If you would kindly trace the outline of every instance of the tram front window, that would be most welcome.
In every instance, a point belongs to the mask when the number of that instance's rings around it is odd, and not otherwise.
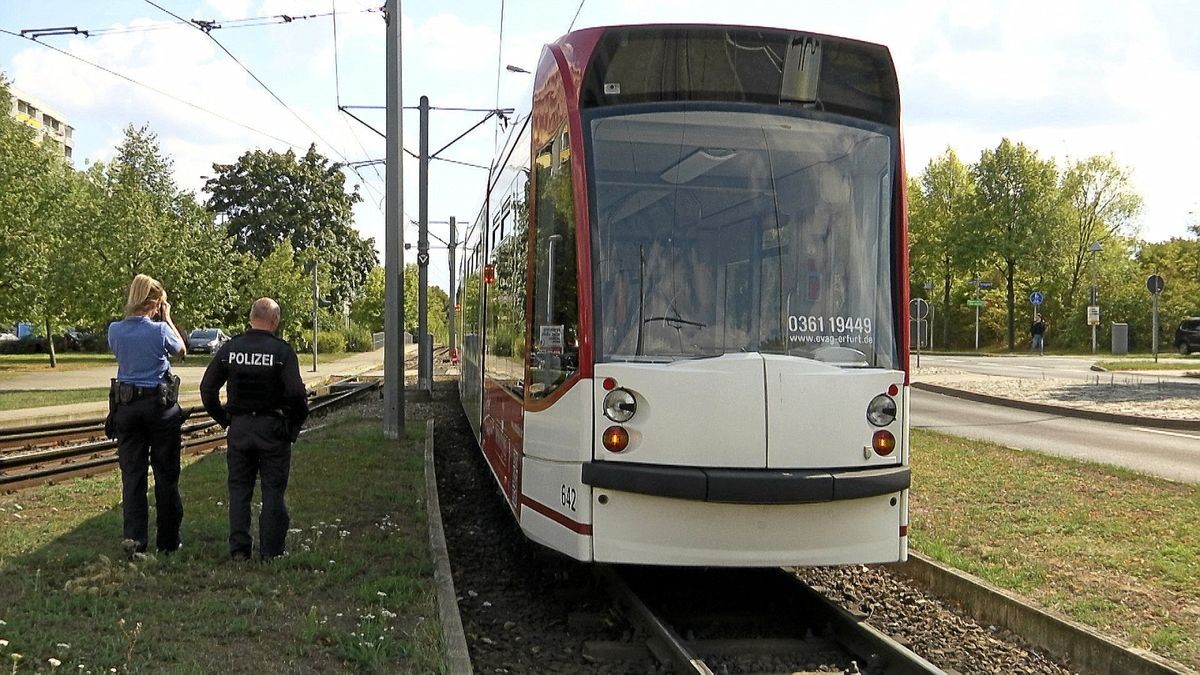
[[[591,116],[589,122],[593,192],[593,245],[597,356],[602,361],[655,361],[716,356],[733,352],[790,354],[851,367],[898,367],[892,277],[892,192],[895,151],[894,130],[864,122],[837,123],[803,113],[749,112],[765,106],[738,106],[738,111],[682,109]]]

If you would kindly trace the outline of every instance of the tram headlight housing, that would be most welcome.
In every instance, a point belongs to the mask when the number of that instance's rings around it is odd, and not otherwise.
[[[891,397],[885,394],[880,394],[872,399],[869,404],[867,410],[867,419],[873,425],[879,427],[884,427],[890,424],[896,419],[897,411],[897,406],[895,400]]]
[[[619,423],[627,422],[636,414],[637,408],[636,398],[629,390],[622,388],[616,388],[606,394],[603,403],[605,416],[612,421]]]

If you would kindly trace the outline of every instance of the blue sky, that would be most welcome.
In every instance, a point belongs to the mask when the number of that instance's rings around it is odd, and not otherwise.
[[[1109,152],[1132,171],[1136,187],[1146,200],[1140,234],[1152,242],[1183,234],[1200,213],[1199,134],[1192,119],[1200,106],[1200,4],[1181,0],[1119,1],[1115,0],[832,2],[761,0],[584,0],[519,0],[409,1],[402,3],[405,105],[415,105],[423,93],[436,107],[517,107],[529,91],[529,76],[505,71],[507,63],[533,70],[542,45],[565,32],[578,11],[575,27],[644,22],[740,23],[810,30],[884,43],[892,50],[900,78],[908,169],[913,174],[950,145],[968,162],[1007,136],[1059,160]],[[176,181],[185,188],[198,190],[214,162],[229,163],[248,148],[316,144],[321,152],[340,162],[383,157],[383,141],[375,132],[337,112],[335,100],[352,106],[384,104],[384,27],[377,0],[155,0],[183,18],[233,22],[211,33],[302,119],[285,109],[203,33],[180,24],[143,0],[64,0],[53,3],[0,1],[0,28],[11,30],[66,26],[110,31],[94,35],[45,37],[42,41],[241,123],[243,127],[131,84],[32,43],[0,33],[0,71],[21,88],[62,112],[76,129],[76,165],[109,158],[126,124],[149,124],[176,163]],[[436,161],[431,165],[430,220],[471,219],[479,210],[485,174],[479,170]],[[355,221],[361,232],[383,242],[382,171],[367,167],[349,179],[364,186]],[[495,136],[490,122],[442,153],[447,158],[487,165]],[[479,120],[482,113],[435,111],[431,116],[431,149],[438,149]],[[326,14],[337,7],[337,78],[332,20],[327,16],[238,28],[236,18]],[[405,212],[417,218],[416,163],[406,161]],[[434,249],[430,282],[447,287],[444,251]],[[405,114],[405,147],[417,150],[416,112]],[[363,119],[382,131],[383,112],[364,110]],[[432,233],[446,238],[446,225],[431,225]],[[415,242],[415,228],[407,227],[405,241]]]

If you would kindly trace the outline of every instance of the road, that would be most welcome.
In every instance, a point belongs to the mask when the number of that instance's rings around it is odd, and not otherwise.
[[[910,420],[912,427],[988,441],[1015,448],[1035,450],[1074,459],[1110,464],[1181,482],[1200,483],[1200,433],[1147,428],[1134,425],[1113,424],[973,402],[919,390],[911,389]]]

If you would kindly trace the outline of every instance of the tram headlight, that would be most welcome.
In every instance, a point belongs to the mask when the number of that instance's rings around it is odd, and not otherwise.
[[[897,406],[895,400],[886,394],[880,394],[872,399],[867,408],[867,419],[873,425],[879,427],[884,427],[890,424],[895,420],[897,413]]]
[[[618,423],[624,423],[633,417],[637,410],[636,398],[628,389],[616,388],[606,394],[603,402],[604,408],[604,415],[609,419]]]

